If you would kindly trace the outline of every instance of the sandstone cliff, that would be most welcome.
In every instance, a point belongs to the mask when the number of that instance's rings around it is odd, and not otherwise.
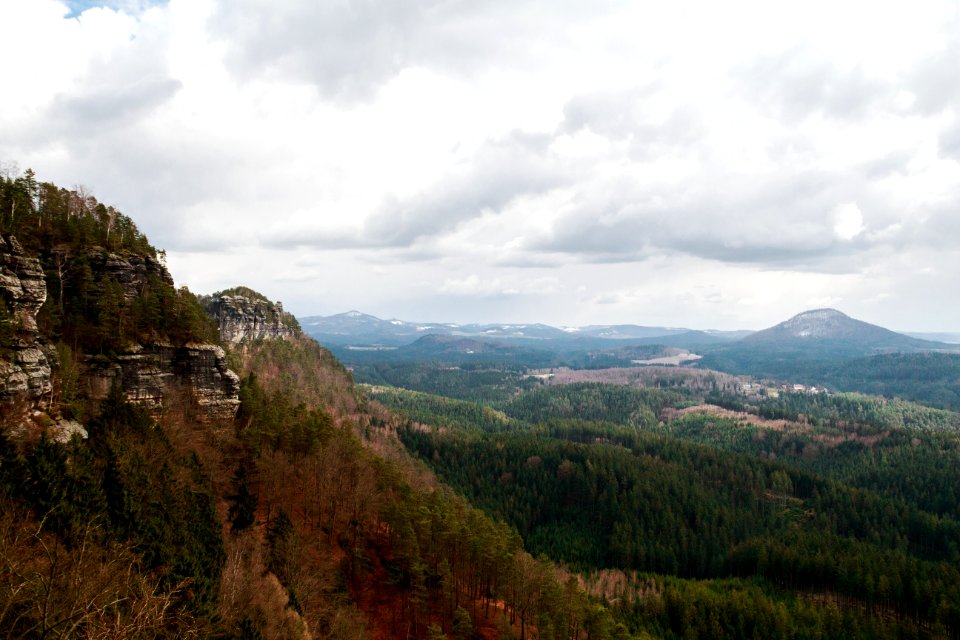
[[[202,298],[209,314],[216,320],[219,327],[221,342],[231,345],[263,339],[285,339],[297,336],[300,332],[298,323],[291,314],[284,312],[281,302],[271,302],[259,293],[245,287],[238,287]]]
[[[104,251],[94,251],[87,254],[92,269],[108,279],[121,284],[125,301],[129,303],[141,295],[152,276],[170,287],[174,287],[174,280],[166,268],[157,260],[149,256],[144,256],[133,254],[124,256]]]
[[[185,346],[155,345],[139,346],[128,352],[119,354],[110,359],[89,358],[85,366],[87,390],[90,397],[97,400],[106,398],[113,384],[119,382],[129,400],[148,408],[152,414],[159,416],[170,407],[171,400],[189,398],[199,411],[201,418],[213,421],[230,420],[236,415],[240,402],[238,398],[240,379],[227,365],[222,347],[210,344],[189,344]]]
[[[190,342],[181,346],[160,340],[146,343],[128,342],[108,355],[81,355],[79,388],[93,402],[104,399],[114,383],[118,383],[130,400],[148,407],[154,415],[161,415],[173,400],[191,402],[198,410],[199,418],[213,421],[233,419],[239,406],[239,379],[227,366],[223,349],[213,344]],[[56,353],[38,327],[37,316],[47,297],[47,284],[41,260],[27,254],[12,235],[0,238],[0,322],[0,404],[26,411],[49,408],[42,399],[54,390],[57,366]],[[122,308],[131,308],[149,287],[158,285],[173,290],[173,279],[163,265],[151,256],[132,253],[123,255],[91,247],[82,256],[98,282],[110,282],[122,289]]]
[[[35,401],[52,390],[51,379],[51,360],[55,360],[55,353],[41,341],[36,322],[37,313],[46,300],[47,292],[43,270],[38,259],[26,256],[22,248],[13,236],[5,235],[0,238],[0,300],[5,343],[0,346],[0,402],[7,402],[23,399],[29,402]]]

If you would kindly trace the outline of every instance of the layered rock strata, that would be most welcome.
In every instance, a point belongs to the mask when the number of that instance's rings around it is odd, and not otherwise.
[[[26,256],[22,248],[13,236],[5,235],[0,238],[0,296],[4,305],[2,321],[9,324],[5,329],[9,339],[0,348],[7,352],[0,355],[0,401],[9,401],[23,398],[31,402],[51,392],[51,362],[55,360],[55,353],[40,341],[36,320],[36,315],[46,299],[47,293],[43,269],[38,259]]]
[[[128,303],[140,295],[152,276],[167,285],[174,286],[174,280],[168,271],[159,261],[149,256],[132,255],[126,256],[105,252],[90,254],[88,258],[92,269],[101,274],[107,279],[117,282],[123,287],[124,297]]]
[[[222,295],[207,303],[208,311],[219,324],[221,341],[226,344],[235,345],[245,341],[264,339],[282,339],[296,336],[295,325],[284,311],[281,302],[272,303],[266,300],[246,297],[241,295]]]
[[[124,353],[109,358],[102,356],[87,357],[84,363],[84,380],[90,399],[100,400],[106,397],[114,383],[118,383],[131,401],[145,406],[155,415],[163,414],[174,400],[187,399],[199,409],[199,416],[210,421],[230,420],[235,416],[239,406],[239,377],[227,367],[223,348],[213,344],[161,345],[135,345]],[[52,391],[52,370],[57,366],[56,351],[45,344],[38,330],[36,316],[48,296],[43,268],[39,260],[28,256],[13,236],[0,237],[0,294],[4,305],[0,319],[8,323],[0,349],[0,403],[7,405],[19,404],[25,411],[37,407],[41,398]],[[121,284],[127,302],[134,301],[151,279],[173,287],[173,279],[162,264],[149,256],[122,256],[101,251],[86,254],[92,270]]]
[[[113,385],[118,383],[131,401],[146,407],[157,417],[173,407],[169,405],[175,400],[189,399],[199,409],[200,417],[213,421],[230,420],[236,415],[240,402],[238,398],[240,379],[226,364],[225,353],[221,347],[209,344],[189,344],[182,347],[163,345],[148,345],[106,360],[94,357],[86,361],[88,392],[91,398],[98,400],[106,398]]]

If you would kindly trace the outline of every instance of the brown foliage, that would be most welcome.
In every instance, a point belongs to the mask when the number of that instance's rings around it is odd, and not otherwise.
[[[172,637],[197,637],[197,625],[174,606],[181,591],[190,585],[183,583],[170,590],[160,590],[158,575],[142,571],[138,556],[125,546],[99,542],[96,528],[90,525],[69,548],[53,535],[43,532],[42,524],[11,502],[4,501],[0,523],[0,627],[26,637],[105,639],[152,638],[164,630]]]

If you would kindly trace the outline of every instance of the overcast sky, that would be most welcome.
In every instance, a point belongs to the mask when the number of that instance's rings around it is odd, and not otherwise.
[[[118,0],[104,1],[0,0],[0,55],[5,62],[0,114],[0,162],[33,168],[40,179],[86,189],[131,216],[157,247],[165,248],[174,278],[201,294],[241,283],[258,289],[300,316],[360,310],[383,317],[425,321],[544,322],[557,325],[627,323],[725,329],[766,327],[806,309],[828,306],[893,329],[960,331],[960,10],[957,2],[685,2],[474,0]]]

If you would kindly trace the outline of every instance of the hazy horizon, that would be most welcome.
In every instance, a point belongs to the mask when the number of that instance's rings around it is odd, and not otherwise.
[[[682,329],[708,332],[712,331],[731,332],[747,331],[754,332],[763,330],[787,320],[798,314],[791,314],[770,325],[751,327],[742,327],[730,329],[722,329],[684,324],[674,325],[661,325],[646,323],[642,321],[628,322],[601,322],[577,325],[565,325],[542,319],[518,321],[475,319],[463,321],[447,320],[436,318],[409,318],[392,315],[383,316],[365,311],[361,309],[353,308],[328,314],[295,314],[298,320],[314,317],[329,317],[357,313],[374,317],[382,321],[399,321],[419,325],[437,324],[442,325],[510,325],[515,326],[540,324],[560,329],[569,328],[581,328],[591,326],[633,325],[637,326],[670,329]],[[960,343],[960,330],[942,329],[944,330],[926,331],[877,325],[895,332],[903,334],[920,334],[931,335],[942,334],[950,337]],[[873,322],[845,314],[856,320],[877,324]],[[809,309],[797,313],[815,310]],[[834,309],[843,313],[842,309]]]

